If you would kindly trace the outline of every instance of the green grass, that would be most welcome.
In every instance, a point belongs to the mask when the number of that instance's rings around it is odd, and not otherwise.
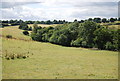
[[[112,29],[120,29],[120,26],[118,25],[109,25],[108,27]]]
[[[31,38],[29,36],[23,35],[23,31],[25,30],[22,30],[18,29],[18,26],[8,26],[10,27],[0,28],[0,31],[2,31],[2,35],[4,36],[8,35],[12,35],[12,37],[19,39],[23,39],[30,40]]]
[[[2,75],[2,57],[1,59],[2,55],[2,41],[0,37],[0,75]],[[0,76],[0,80],[2,80],[2,76]],[[1,33],[1,32],[0,31],[0,33]]]
[[[3,58],[3,66],[2,64],[3,70],[3,76],[2,74],[3,79],[53,79],[57,78],[60,79],[64,78],[75,79],[107,79],[118,78],[118,52],[109,51],[101,50],[94,50],[82,48],[66,47],[61,46],[48,43],[45,43],[33,41],[29,41],[10,39],[4,38],[2,39],[3,49],[3,57],[5,54],[6,49],[9,54],[17,53],[15,54],[28,54],[29,51],[29,58],[23,59],[21,59],[7,60]],[[24,36],[24,35],[20,33],[23,31],[16,28],[18,27],[10,27],[12,28],[6,27],[6,28],[1,30],[3,30],[3,35],[8,34],[10,34],[17,38],[21,37],[23,36],[23,39],[31,39],[27,36]],[[16,35],[12,34],[16,31]],[[14,30],[15,28],[15,31],[11,31]],[[9,31],[9,33],[6,32]]]

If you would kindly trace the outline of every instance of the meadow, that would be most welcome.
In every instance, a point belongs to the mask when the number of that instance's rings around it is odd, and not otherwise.
[[[38,26],[45,27],[50,27],[50,26],[54,27],[58,25],[59,24],[53,24],[47,25],[49,24],[38,24]],[[33,27],[33,24],[29,24],[27,25]]]
[[[100,23],[100,25],[106,26],[112,29],[120,29],[119,25],[116,25],[116,23],[120,23],[120,21],[114,21],[116,22],[108,23]],[[111,25],[108,25],[109,24]]]
[[[2,78],[5,79],[64,79],[62,78],[67,79],[117,79],[118,77],[118,52],[113,51],[99,50],[88,49],[84,48],[68,47],[61,46],[49,43],[32,41],[30,37],[28,36],[23,35],[22,30],[18,29],[18,26],[8,26],[10,27],[0,28],[0,31],[2,31],[2,35],[0,36],[3,36],[2,41],[2,57],[3,55],[2,62]],[[25,59],[18,59],[16,57],[13,61],[12,59],[8,60],[4,58],[7,50],[7,53],[11,54],[15,53],[16,54],[25,54],[29,55],[29,57]],[[5,37],[7,35],[12,35],[12,36],[17,39],[9,39]]]

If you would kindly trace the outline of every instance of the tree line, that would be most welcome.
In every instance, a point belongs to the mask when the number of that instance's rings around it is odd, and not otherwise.
[[[36,22],[39,24],[61,24],[68,23],[68,21],[62,20],[57,20],[49,21],[51,20],[43,21],[30,21],[16,20],[5,20],[1,21],[1,23],[2,27],[7,26],[12,26],[19,25],[24,22],[24,23],[29,24],[34,24]]]
[[[52,20],[42,21],[29,21],[31,20],[27,21],[24,21],[20,19],[21,20],[2,20],[1,23],[1,27],[8,26],[12,26],[19,25],[24,22],[27,24],[34,24],[36,22],[39,24],[59,24],[70,23],[72,23],[64,20],[56,20],[50,21]],[[111,18],[109,19],[105,18],[101,18],[97,17],[99,18],[90,18],[85,20],[81,20],[77,22],[82,23],[88,20],[89,21],[93,21],[97,23],[107,23],[111,22],[120,21],[120,18]],[[74,22],[78,20],[76,19],[75,19]]]
[[[120,44],[119,44],[118,44],[120,39],[120,29],[116,30],[112,30],[107,27],[100,25],[93,21],[89,20],[88,20],[83,23],[79,23],[78,21],[75,21],[71,23],[66,23],[62,25],[59,25],[55,27],[49,27],[43,28],[39,26],[35,23],[33,26],[33,29],[31,34],[31,38],[36,41],[45,42],[49,42],[55,44],[72,47],[78,47],[93,48],[97,48],[103,50],[109,50],[118,51],[120,46],[117,46],[120,45]]]

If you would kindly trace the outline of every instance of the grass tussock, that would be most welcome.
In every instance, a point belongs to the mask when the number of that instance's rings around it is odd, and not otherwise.
[[[25,59],[29,57],[29,55],[27,54],[22,54],[12,53],[8,53],[6,49],[6,53],[4,57],[3,55],[4,58],[8,60],[21,59]]]

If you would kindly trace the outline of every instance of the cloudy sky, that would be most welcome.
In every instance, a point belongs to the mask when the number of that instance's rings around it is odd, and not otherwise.
[[[1,15],[0,19],[4,20],[9,19],[15,19],[32,20],[55,20],[53,19],[62,20],[73,21],[75,19],[79,20],[84,19],[92,18],[97,17],[108,18],[113,17],[117,17],[118,15],[118,0],[90,0],[92,1],[88,0],[4,0],[2,1],[0,0],[0,6],[1,4],[0,11],[0,15]]]

